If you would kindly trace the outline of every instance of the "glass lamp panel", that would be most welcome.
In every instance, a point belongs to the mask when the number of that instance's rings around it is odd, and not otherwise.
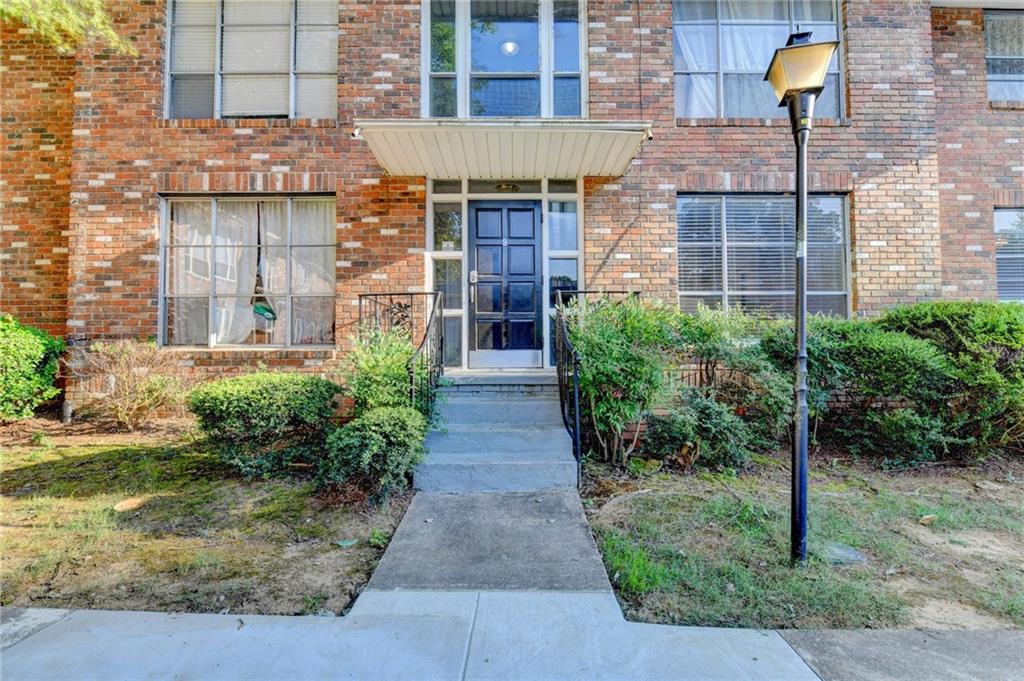
[[[774,90],[778,101],[781,102],[787,92],[823,87],[830,61],[838,45],[834,42],[826,42],[794,46],[780,49],[776,52],[768,72],[768,79]]]

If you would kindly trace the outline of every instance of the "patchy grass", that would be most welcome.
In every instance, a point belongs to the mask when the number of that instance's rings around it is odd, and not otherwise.
[[[81,445],[82,435],[67,445],[50,435],[0,449],[0,516],[3,526],[3,559],[0,565],[0,602],[6,606],[27,606],[282,614],[342,612],[369,578],[409,500],[400,495],[381,507],[372,507],[357,498],[319,496],[311,482],[293,479],[241,480],[209,455],[181,441],[152,444],[126,444],[123,437],[109,438],[108,444]],[[90,435],[90,442],[105,442],[103,435]],[[336,543],[356,539],[351,546]]]
[[[982,628],[1024,625],[1024,463],[1001,462],[982,469],[933,469],[923,472],[883,472],[848,461],[816,462],[812,471],[810,505],[810,558],[806,566],[795,570],[789,564],[788,462],[785,457],[758,457],[751,470],[741,475],[702,473],[693,476],[665,473],[633,478],[599,465],[588,465],[584,502],[608,570],[629,618],[641,621],[693,625],[779,628],[924,626]],[[868,558],[867,566],[834,566],[823,556],[823,548],[832,541],[856,548]]]

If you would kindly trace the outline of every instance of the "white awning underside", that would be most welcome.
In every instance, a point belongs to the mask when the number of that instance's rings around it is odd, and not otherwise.
[[[588,176],[621,176],[644,141],[650,136],[651,123],[622,121],[546,120],[384,119],[354,121],[356,136],[364,139],[384,170],[392,176],[423,176],[435,179],[509,179],[576,178]]]

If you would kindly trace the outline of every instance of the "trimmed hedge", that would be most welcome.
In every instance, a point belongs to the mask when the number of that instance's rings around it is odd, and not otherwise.
[[[37,328],[22,324],[9,315],[1,315],[0,320],[0,420],[9,421],[30,418],[37,407],[61,392],[54,385],[59,366],[60,356],[65,348],[64,341]]]
[[[370,410],[331,433],[327,440],[326,451],[318,464],[318,477],[324,483],[341,483],[360,478],[365,479],[380,497],[386,497],[392,490],[405,488],[414,466],[422,460],[424,452],[424,440],[427,424],[423,414],[409,407],[381,407]]]
[[[342,390],[337,384],[316,376],[288,373],[254,373],[205,383],[193,390],[188,399],[188,408],[199,419],[199,427],[216,454],[224,461],[246,476],[265,475],[293,461],[314,461],[321,455],[329,426],[335,411],[335,396]]]

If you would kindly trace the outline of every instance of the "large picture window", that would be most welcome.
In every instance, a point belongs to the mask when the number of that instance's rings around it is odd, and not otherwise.
[[[1017,209],[996,209],[995,214],[997,284],[999,300],[1024,302],[1024,208]]]
[[[336,0],[173,0],[170,5],[167,116],[171,118],[240,118],[263,117],[294,118],[335,118],[337,114],[338,8]]]
[[[988,91],[989,101],[1024,101],[1024,12],[1001,12],[991,11],[985,13],[985,37]]]
[[[425,60],[428,66],[424,115],[438,117],[580,117],[582,110],[583,86],[581,58],[580,2],[576,0],[510,0],[503,2],[484,0],[424,0],[429,13]]]
[[[335,200],[323,198],[289,198],[253,199],[224,197],[209,199],[184,198],[167,200],[167,223],[162,241],[163,275],[163,342],[167,345],[206,346],[301,346],[334,344],[336,232]]]
[[[682,118],[783,118],[789,115],[784,108],[780,108],[771,88],[763,78],[776,48],[784,46],[790,33],[798,31],[810,31],[814,42],[838,40],[839,2],[832,0],[673,0],[673,32],[676,116]],[[815,113],[819,118],[838,118],[841,114],[840,50],[829,67],[824,91],[818,100]]]
[[[784,315],[792,315],[795,302],[795,213],[794,198],[781,196],[718,196],[696,195],[677,198],[677,228],[680,306],[691,312],[699,305],[737,307],[751,312]],[[848,312],[848,246],[845,205],[842,196],[811,196],[808,207],[808,308],[810,312],[846,316]]]

